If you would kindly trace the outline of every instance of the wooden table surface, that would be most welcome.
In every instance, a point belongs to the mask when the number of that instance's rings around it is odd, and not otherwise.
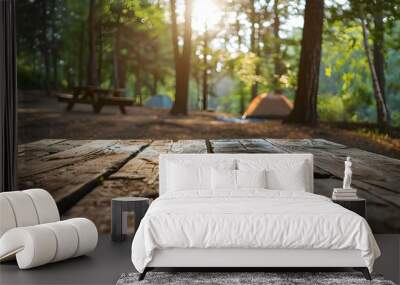
[[[343,176],[345,158],[350,155],[353,160],[353,186],[358,189],[358,195],[367,200],[367,219],[375,233],[400,233],[400,160],[395,159],[321,139],[251,139],[207,140],[86,140],[46,139],[18,146],[18,179],[19,189],[34,188],[43,188],[49,191],[55,199],[64,218],[80,216],[92,219],[102,233],[110,232],[111,198],[121,196],[141,196],[155,198],[158,194],[158,157],[160,153],[312,153],[314,157],[314,193],[330,197],[333,187],[340,187]]]

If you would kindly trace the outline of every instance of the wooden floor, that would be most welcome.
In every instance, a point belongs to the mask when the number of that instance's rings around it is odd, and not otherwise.
[[[19,146],[18,158],[18,175],[19,189],[34,188],[44,188],[52,194],[65,218],[80,216],[92,219],[96,224],[100,232],[105,233],[110,232],[110,198],[121,196],[144,196],[154,198],[158,196],[158,157],[160,153],[312,153],[314,157],[315,193],[327,196],[331,195],[333,187],[340,187],[343,174],[345,157],[349,155],[353,158],[353,186],[359,190],[359,196],[367,199],[367,211],[368,221],[375,233],[400,233],[400,160],[395,159],[320,139],[289,140],[285,139],[240,139],[218,140],[182,140],[178,141],[164,140],[82,140],[46,139]]]

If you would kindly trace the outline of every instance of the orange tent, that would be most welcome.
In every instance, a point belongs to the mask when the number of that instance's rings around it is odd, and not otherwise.
[[[252,101],[243,115],[243,118],[260,118],[281,119],[285,117],[290,113],[293,108],[293,104],[286,96],[278,94],[271,94],[263,93],[255,97]]]

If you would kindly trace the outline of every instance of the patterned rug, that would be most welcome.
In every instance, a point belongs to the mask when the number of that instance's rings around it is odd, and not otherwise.
[[[155,284],[159,285],[168,284],[176,285],[193,284],[211,284],[215,285],[250,284],[285,285],[309,284],[340,285],[376,284],[377,285],[396,285],[392,281],[384,280],[381,276],[373,275],[373,281],[366,280],[361,273],[357,272],[148,272],[144,280],[138,282],[138,273],[134,273],[122,274],[116,284],[118,285]]]

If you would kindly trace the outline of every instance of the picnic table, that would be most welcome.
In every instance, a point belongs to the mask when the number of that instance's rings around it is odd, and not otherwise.
[[[111,198],[125,196],[156,198],[158,194],[158,158],[160,153],[312,153],[314,157],[314,193],[330,197],[334,187],[339,187],[342,183],[344,166],[343,162],[348,155],[353,158],[353,186],[358,189],[358,195],[367,200],[367,219],[375,233],[400,233],[400,160],[321,139],[258,139],[193,140],[84,140],[46,139],[18,146],[18,189],[41,187],[48,190],[55,199],[64,218],[80,216],[89,218],[95,222],[100,232],[105,233],[110,232],[111,216]]]
[[[92,86],[88,86],[84,87],[79,86],[73,88],[73,94],[67,94],[63,93],[57,94],[58,100],[62,102],[68,103],[66,110],[71,111],[76,103],[84,104],[88,104],[92,105],[94,113],[100,113],[102,108],[107,105],[118,106],[122,114],[126,114],[125,106],[129,106],[133,105],[133,100],[129,98],[124,97],[125,89],[106,89]]]

